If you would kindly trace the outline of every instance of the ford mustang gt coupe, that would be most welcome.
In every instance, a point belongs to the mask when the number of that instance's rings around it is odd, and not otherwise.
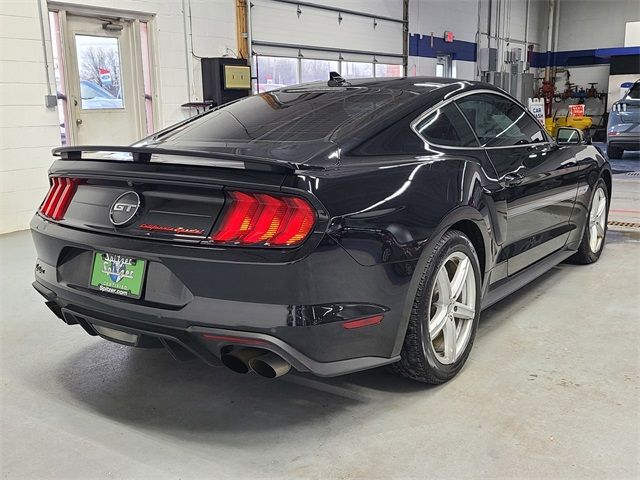
[[[561,128],[553,140],[529,112],[501,90],[483,83],[436,78],[368,79],[345,81],[334,75],[330,81],[282,88],[227,104],[161,131],[131,146],[70,146],[53,150],[58,158],[49,170],[50,190],[30,224],[37,252],[34,286],[54,314],[70,325],[80,325],[87,333],[130,346],[167,348],[177,359],[198,358],[243,373],[251,371],[272,379],[295,369],[321,376],[334,376],[385,365],[414,380],[439,384],[453,378],[467,362],[482,311],[565,259],[583,265],[597,261],[604,247],[611,190],[611,171],[607,160],[574,129]]]

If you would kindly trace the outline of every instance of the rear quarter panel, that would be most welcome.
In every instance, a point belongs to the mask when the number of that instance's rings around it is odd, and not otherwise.
[[[328,235],[346,249],[357,262],[365,266],[387,263],[407,263],[407,269],[420,258],[427,243],[445,227],[461,218],[455,211],[464,208],[468,219],[476,222],[483,235],[486,251],[493,251],[488,232],[494,230],[493,225],[499,224],[498,209],[484,189],[491,181],[475,156],[460,154],[454,156],[439,154],[400,159],[378,158],[374,162],[348,158],[343,166],[317,174],[313,178],[299,177],[295,187],[307,189],[320,200],[327,210],[330,217]]]

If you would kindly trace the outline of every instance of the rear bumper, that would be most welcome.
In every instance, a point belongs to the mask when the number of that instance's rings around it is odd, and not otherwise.
[[[171,343],[178,344],[208,363],[216,363],[223,349],[230,347],[257,346],[278,354],[300,371],[308,371],[321,376],[335,376],[398,361],[397,349],[402,310],[411,277],[404,270],[388,265],[365,267],[357,263],[339,245],[323,244],[307,257],[292,263],[228,262],[210,258],[203,247],[179,247],[148,240],[124,238],[69,229],[36,216],[32,222],[32,232],[38,255],[35,287],[60,313],[67,323],[79,323],[91,334],[93,324],[103,325]],[[141,300],[123,299],[87,288],[91,257],[94,250],[120,253],[149,260],[147,283]],[[382,323],[356,329],[344,329],[344,321],[384,313]]]
[[[612,136],[607,136],[607,145],[615,147],[622,148],[625,150],[634,151],[640,150],[640,135],[616,135]]]
[[[398,361],[399,357],[386,358],[380,357],[361,357],[329,362],[319,362],[312,359],[290,345],[271,335],[209,327],[191,326],[184,329],[178,329],[140,323],[131,319],[120,319],[97,313],[88,313],[84,310],[61,307],[62,300],[56,297],[54,293],[38,282],[34,282],[34,288],[45,297],[52,310],[57,312],[62,320],[69,325],[80,324],[90,335],[101,335],[94,326],[102,326],[139,336],[138,344],[132,346],[150,346],[149,340],[157,340],[159,346],[166,346],[176,358],[180,359],[182,349],[211,365],[220,365],[219,359],[225,349],[231,346],[235,348],[250,347],[264,349],[275,353],[287,361],[298,371],[309,372],[322,377],[331,377],[383,366]],[[104,339],[114,341],[113,337]],[[52,304],[58,306],[52,308]]]

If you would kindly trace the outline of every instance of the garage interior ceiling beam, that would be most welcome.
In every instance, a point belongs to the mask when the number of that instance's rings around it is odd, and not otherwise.
[[[404,24],[408,24],[408,20],[401,19],[364,12],[341,8],[332,6],[292,0],[272,0],[272,1],[300,6],[308,7],[321,10],[354,15],[369,18],[389,21]]]

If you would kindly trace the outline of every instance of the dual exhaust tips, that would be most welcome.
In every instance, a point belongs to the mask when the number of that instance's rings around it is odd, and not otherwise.
[[[245,349],[235,350],[222,355],[221,360],[224,365],[231,370],[237,373],[245,374],[252,370],[259,375],[271,379],[279,377],[289,372],[291,365],[277,354],[264,350],[256,348],[243,348]]]

